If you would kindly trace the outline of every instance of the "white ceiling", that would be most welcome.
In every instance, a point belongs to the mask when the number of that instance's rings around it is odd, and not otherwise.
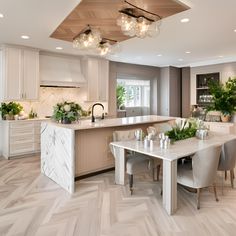
[[[140,39],[136,38],[128,40],[122,43],[122,51],[118,54],[110,57],[109,59],[116,61],[139,64],[158,66],[165,66],[169,65],[178,66],[194,66],[212,64],[232,61],[236,61],[236,32],[233,31],[236,27],[235,13],[236,5],[236,0],[181,0],[191,7],[191,9],[163,20],[160,34],[155,38]],[[55,48],[59,46],[64,48],[60,52],[80,55],[85,53],[73,48],[71,43],[65,42],[48,37],[81,0],[0,0],[0,11],[5,17],[0,19],[0,43],[16,44],[34,47],[50,51],[58,51]],[[188,18],[191,20],[187,23],[180,23],[181,18]],[[20,35],[29,35],[31,39],[25,40],[21,39]],[[186,55],[185,51],[192,51]],[[157,55],[162,53],[162,57]]]

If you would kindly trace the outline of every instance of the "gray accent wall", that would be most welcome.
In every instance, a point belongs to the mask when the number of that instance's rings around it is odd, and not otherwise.
[[[190,96],[190,77],[191,72],[190,67],[185,67],[183,68],[182,69],[182,83],[181,81],[182,87],[182,117],[186,118],[190,116],[191,111]]]
[[[116,80],[118,76],[118,75],[130,77],[135,77],[138,79],[146,79],[150,80],[151,91],[150,98],[151,96],[150,107],[150,114],[159,114],[159,98],[158,89],[160,73],[160,68],[151,66],[137,65],[125,63],[115,62],[110,61],[109,68],[110,73],[109,80],[109,97],[108,112],[109,116],[113,116],[116,117],[117,110],[116,109]]]
[[[174,67],[170,66],[171,67],[164,67],[160,69],[160,84],[159,88],[160,92],[160,115],[177,117],[181,116],[181,69],[179,68]]]

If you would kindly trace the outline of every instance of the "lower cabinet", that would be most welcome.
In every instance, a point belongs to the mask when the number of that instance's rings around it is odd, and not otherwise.
[[[215,132],[223,133],[228,134],[236,134],[236,124],[234,123],[215,122],[204,122],[204,123],[208,128],[209,126],[209,130]]]
[[[41,120],[35,120],[13,121],[2,121],[3,147],[2,146],[3,152],[3,156],[7,159],[23,155],[32,154],[40,152],[40,138]]]

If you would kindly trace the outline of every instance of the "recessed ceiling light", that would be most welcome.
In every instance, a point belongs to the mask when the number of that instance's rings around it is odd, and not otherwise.
[[[0,18],[3,18],[4,16],[1,12],[0,14]]]
[[[188,54],[192,53],[189,51],[184,52],[187,54]]]
[[[234,29],[234,32],[236,32],[236,29]]]
[[[156,55],[159,57],[160,57],[163,55],[161,54]]]
[[[182,23],[186,23],[190,21],[189,18],[185,18],[181,19],[181,21]]]
[[[222,58],[223,58],[223,55],[220,55],[217,57]]]
[[[24,39],[29,39],[30,37],[26,35],[22,35],[21,38]]]
[[[60,47],[56,47],[56,50],[62,50],[64,48]]]
[[[181,58],[179,59],[177,60],[179,61],[183,61],[183,59]]]

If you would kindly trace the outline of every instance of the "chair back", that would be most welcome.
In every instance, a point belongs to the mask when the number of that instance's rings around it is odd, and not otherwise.
[[[168,131],[172,130],[172,127],[169,123],[165,122],[166,123],[162,123],[154,124],[154,127],[158,133],[164,133]]]
[[[217,171],[220,155],[221,151],[221,147],[220,145],[218,146],[213,146],[197,152],[192,158],[193,177],[194,185],[195,188],[202,188],[210,186],[214,183]]]
[[[222,147],[221,155],[220,158],[218,170],[220,170],[225,171],[234,169],[236,162],[236,139],[229,141],[225,143]]]
[[[113,134],[113,141],[123,141],[134,140],[135,138],[135,131],[138,130],[142,130],[140,129],[133,129],[129,130],[119,131],[114,131]]]

